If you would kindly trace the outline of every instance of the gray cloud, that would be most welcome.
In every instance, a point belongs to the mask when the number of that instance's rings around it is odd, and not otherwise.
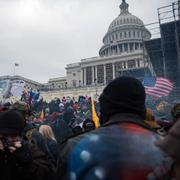
[[[16,68],[17,74],[42,82],[46,82],[49,78],[61,76],[65,75],[65,69],[66,64],[79,61],[83,58],[97,56],[102,43],[102,39],[106,32],[111,21],[119,15],[119,9],[118,7],[121,1],[117,0],[0,0],[0,75],[13,74],[13,66],[14,62],[18,62],[20,66]],[[172,0],[153,0],[149,1],[145,0],[128,0],[130,7],[130,12],[143,20],[145,24],[152,22],[157,21],[157,8],[168,4],[172,3]]]

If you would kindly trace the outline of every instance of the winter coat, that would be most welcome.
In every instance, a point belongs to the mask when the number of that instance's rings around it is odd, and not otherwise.
[[[45,139],[45,141],[47,153],[48,156],[50,161],[56,166],[57,162],[58,150],[58,145],[56,141],[51,139]]]
[[[171,167],[172,161],[170,158],[154,145],[154,142],[160,137],[149,128],[143,121],[139,116],[132,114],[118,114],[110,118],[110,119],[104,126],[94,131],[80,141],[80,143],[74,148],[69,161],[69,175],[70,179],[87,180],[105,179],[109,179],[134,180],[157,179],[162,179],[164,180],[169,178],[169,171]]]
[[[81,139],[88,135],[88,133],[84,133],[82,134],[77,136],[73,136],[68,140],[64,142],[61,146],[58,157],[57,168],[57,180],[61,179],[62,180],[67,180],[68,174],[68,161],[71,153],[74,147],[79,143]]]
[[[0,151],[0,179],[3,180],[53,180],[55,177],[55,175],[51,165],[48,160],[45,154],[38,149],[37,148],[37,147],[31,144],[23,143],[23,147],[18,150],[14,153],[4,152],[5,151]]]
[[[32,143],[36,145],[40,150],[46,154],[49,160],[54,166],[55,167],[57,163],[57,162],[58,146],[56,141],[51,139],[44,138],[41,133],[40,134],[37,130],[37,132],[33,132],[32,135]]]
[[[72,131],[71,130],[68,126],[66,122],[63,120],[58,118],[58,120],[57,118],[54,122],[50,123],[51,128],[52,128],[55,135],[55,137],[59,146],[61,146],[62,142],[63,142],[67,139],[72,135]]]

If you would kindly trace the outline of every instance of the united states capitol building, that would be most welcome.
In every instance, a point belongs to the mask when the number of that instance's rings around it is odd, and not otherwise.
[[[150,39],[151,35],[149,31],[145,28],[143,22],[137,17],[131,14],[128,10],[129,5],[123,0],[120,6],[120,13],[118,17],[113,20],[110,25],[107,32],[103,38],[103,44],[99,51],[99,56],[91,58],[83,59],[79,62],[72,64],[68,64],[66,68],[67,74],[66,78],[67,86],[71,87],[82,86],[87,86],[95,84],[101,85],[106,84],[116,77],[125,74],[134,70],[144,70],[149,71],[153,74],[153,70],[150,61],[148,61],[148,57],[146,51],[144,47],[143,42]]]
[[[99,94],[107,83],[111,82],[115,78],[122,75],[129,75],[134,76],[138,78],[142,78],[146,74],[154,74],[153,68],[144,45],[144,41],[151,40],[151,33],[147,30],[142,21],[137,17],[131,14],[128,10],[129,6],[125,0],[123,0],[119,7],[120,9],[120,13],[110,24],[107,31],[102,40],[103,44],[99,51],[99,56],[80,60],[79,62],[66,65],[66,76],[57,78],[49,79],[48,83],[44,84],[36,83],[36,88],[41,90],[45,97],[48,98],[48,96],[54,97],[56,96],[71,95],[75,96],[81,94]],[[25,81],[29,88],[31,87],[32,81],[26,79]],[[4,78],[1,76],[0,80]],[[35,83],[33,82],[33,88]]]

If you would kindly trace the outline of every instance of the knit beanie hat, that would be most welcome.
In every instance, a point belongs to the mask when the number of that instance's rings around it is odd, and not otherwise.
[[[24,126],[24,122],[23,118],[21,114],[13,110],[10,110],[2,112],[0,114],[0,134],[13,135],[20,135],[22,133]]]
[[[120,113],[129,113],[138,115],[143,119],[145,120],[146,115],[145,98],[145,91],[144,87],[140,81],[132,77],[129,77],[123,76],[117,78],[107,85],[104,89],[99,99],[100,103],[100,107],[101,115],[104,120],[102,121],[106,122],[109,118],[111,116]]]

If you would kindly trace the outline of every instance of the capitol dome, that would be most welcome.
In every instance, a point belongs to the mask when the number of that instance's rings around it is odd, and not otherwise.
[[[100,56],[106,56],[119,55],[126,52],[133,52],[137,50],[143,49],[142,45],[143,41],[148,40],[152,37],[151,36],[150,32],[146,29],[142,20],[141,20],[137,17],[131,14],[128,10],[129,5],[127,4],[125,0],[122,0],[122,2],[120,6],[120,13],[118,17],[113,20],[108,29],[108,31],[105,35],[103,39],[103,45],[100,50],[99,53]]]

